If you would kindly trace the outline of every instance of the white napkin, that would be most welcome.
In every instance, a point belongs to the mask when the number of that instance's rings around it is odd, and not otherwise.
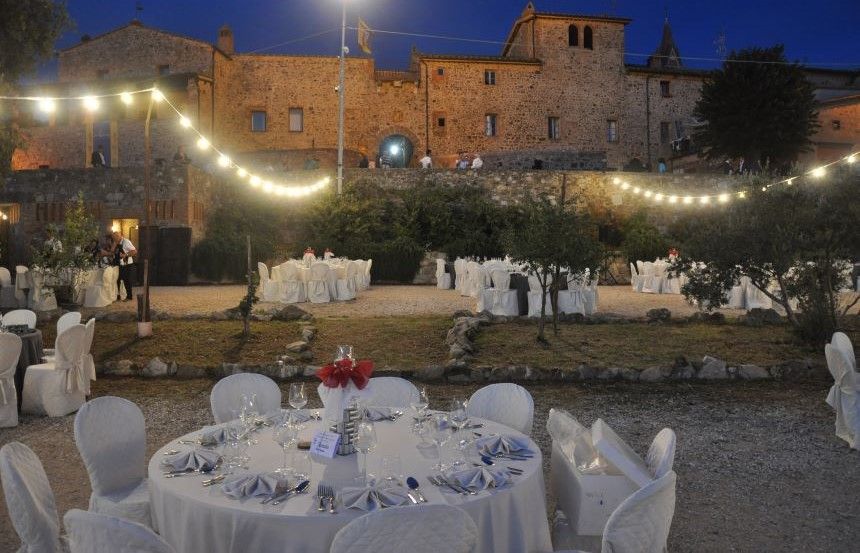
[[[516,453],[531,454],[533,453],[529,446],[527,439],[513,436],[491,436],[480,438],[475,442],[478,449],[482,454],[491,455]]]
[[[447,477],[460,485],[472,491],[479,491],[491,488],[499,488],[508,484],[511,479],[510,475],[505,469],[488,467],[480,467],[454,472]]]
[[[225,495],[234,499],[241,499],[246,497],[267,496],[271,496],[276,490],[279,484],[283,490],[287,490],[287,478],[269,472],[256,474],[249,473],[233,475],[226,478],[222,485],[222,490]]]
[[[206,449],[198,448],[190,452],[186,452],[166,457],[162,462],[163,465],[174,471],[180,471],[195,470],[208,471],[213,469],[221,457],[216,451]]]
[[[365,416],[367,420],[373,421],[388,420],[392,415],[392,410],[387,407],[367,407],[365,410]]]
[[[205,427],[198,439],[199,443],[204,446],[214,446],[222,444],[227,440],[227,430],[222,426],[212,426],[208,427]]]
[[[402,505],[408,503],[409,501],[406,489],[398,486],[385,488],[377,487],[354,487],[344,488],[341,492],[341,499],[345,508],[350,508],[359,509],[365,511],[374,511],[381,508]]]
[[[275,425],[278,425],[282,423],[287,415],[291,416],[293,420],[299,423],[305,423],[314,419],[308,411],[300,410],[290,410],[288,411],[282,410],[266,415],[266,419]]]

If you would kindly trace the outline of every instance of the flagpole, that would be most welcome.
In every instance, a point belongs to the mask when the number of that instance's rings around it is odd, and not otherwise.
[[[345,97],[345,58],[347,50],[345,42],[346,38],[346,8],[347,0],[342,0],[342,17],[341,40],[340,65],[339,74],[339,84],[338,88],[339,96],[338,146],[337,175],[337,191],[338,195],[342,194],[343,182],[344,135]]]

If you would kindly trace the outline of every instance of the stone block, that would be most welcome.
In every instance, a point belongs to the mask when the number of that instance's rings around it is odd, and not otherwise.
[[[286,351],[293,353],[300,353],[306,351],[308,348],[308,342],[301,340],[297,341],[291,343],[286,346]]]
[[[669,309],[665,308],[655,308],[647,311],[646,315],[646,319],[648,323],[660,323],[669,321],[671,318],[671,313]]]
[[[141,372],[142,376],[153,378],[154,377],[163,377],[168,375],[170,366],[158,357],[151,359],[147,365]]]
[[[747,365],[740,365],[737,369],[737,377],[742,380],[758,380],[770,378],[770,373],[765,369],[759,366],[746,364]]]
[[[704,356],[702,363],[702,367],[698,372],[697,377],[702,380],[708,380],[727,379],[729,375],[726,368],[726,364],[724,361],[708,356]]]
[[[655,366],[644,369],[639,375],[639,381],[644,382],[658,382],[663,381],[669,378],[671,374],[671,369],[667,367],[659,367]]]

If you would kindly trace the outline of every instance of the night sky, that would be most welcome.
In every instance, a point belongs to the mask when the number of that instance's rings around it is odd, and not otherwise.
[[[675,39],[683,57],[717,58],[716,38],[724,31],[727,49],[785,43],[789,59],[833,68],[860,67],[860,3],[856,0],[728,0],[712,1],[690,0],[669,2],[649,0],[536,0],[537,10],[590,14],[612,14],[633,19],[627,30],[627,63],[644,63],[645,57],[633,54],[651,54],[658,44],[667,5]],[[340,0],[143,0],[140,18],[146,25],[213,42],[219,27],[226,22],[233,28],[237,51],[248,52],[281,44],[265,51],[270,53],[317,54],[336,55],[339,46]],[[348,0],[350,7],[349,25],[354,25],[357,14],[364,18],[372,28],[502,42],[527,0]],[[375,35],[372,43],[378,68],[401,69],[407,65],[412,44],[427,53],[498,54],[502,45],[416,37]],[[84,33],[94,36],[128,23],[136,15],[134,0],[114,0],[107,11],[104,0],[68,0],[68,7],[77,28],[62,38],[59,48],[76,44]],[[318,32],[326,32],[317,38],[281,45]],[[715,62],[687,61],[689,66],[710,67]],[[357,52],[354,30],[347,36],[353,53]],[[50,76],[50,69],[45,69],[42,76]]]

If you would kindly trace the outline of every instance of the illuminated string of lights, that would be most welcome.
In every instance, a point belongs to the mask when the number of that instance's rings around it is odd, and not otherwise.
[[[306,185],[289,185],[279,184],[263,178],[236,163],[223,151],[212,144],[211,140],[194,127],[191,121],[155,87],[137,90],[95,95],[54,97],[40,96],[0,96],[0,100],[23,101],[35,103],[38,110],[46,114],[56,113],[58,101],[78,101],[87,112],[95,112],[100,108],[101,100],[109,98],[118,98],[126,105],[133,104],[135,95],[150,93],[153,100],[157,103],[164,103],[172,109],[177,116],[180,127],[197,136],[196,145],[199,150],[204,152],[209,151],[214,152],[218,166],[224,170],[235,171],[235,176],[244,181],[248,182],[250,186],[269,194],[294,198],[308,196],[326,187],[331,179],[326,177],[312,184]],[[0,214],[0,219],[8,218],[4,214]]]
[[[747,197],[747,190],[701,195],[694,195],[655,190],[634,185],[619,177],[614,177],[611,182],[623,191],[648,199],[658,204],[663,203],[674,205],[714,205],[725,204],[734,199],[743,199]],[[770,183],[762,186],[760,191],[765,192],[776,186],[790,186],[801,178],[823,179],[827,174],[827,170],[832,166],[841,163],[852,164],[860,160],[860,152],[855,152],[829,163],[816,167],[801,174]]]

